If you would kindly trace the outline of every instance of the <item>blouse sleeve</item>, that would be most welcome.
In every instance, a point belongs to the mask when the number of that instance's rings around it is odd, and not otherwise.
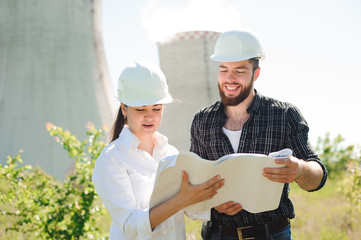
[[[188,212],[186,211],[184,212],[187,216],[193,220],[200,219],[198,220],[206,221],[210,221],[211,214],[210,210],[206,210],[206,211],[196,213],[192,212]]]
[[[118,224],[123,234],[131,239],[138,237],[141,239],[147,239],[151,238],[152,232],[149,217],[149,208],[145,209],[141,209],[137,206],[135,197],[132,190],[132,186],[127,170],[123,164],[112,156],[108,154],[101,154],[97,160],[93,173],[92,180],[97,193],[103,202],[113,219],[113,223]]]

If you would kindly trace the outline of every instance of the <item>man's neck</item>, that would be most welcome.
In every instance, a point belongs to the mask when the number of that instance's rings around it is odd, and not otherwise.
[[[244,101],[239,104],[235,106],[225,106],[224,111],[228,118],[226,123],[224,127],[229,130],[240,130],[242,129],[244,124],[248,119],[250,115],[247,111],[248,108],[251,104],[255,96],[255,91],[252,91],[252,92]]]

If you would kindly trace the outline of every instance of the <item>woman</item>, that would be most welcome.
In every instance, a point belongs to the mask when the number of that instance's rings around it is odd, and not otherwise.
[[[105,148],[97,159],[93,174],[93,182],[97,192],[113,219],[110,229],[109,239],[185,239],[185,232],[183,212],[181,210],[187,206],[212,198],[218,189],[224,185],[224,180],[217,176],[200,185],[191,185],[188,181],[188,175],[183,171],[183,179],[180,191],[172,198],[149,210],[149,202],[152,191],[158,164],[162,158],[173,155],[178,154],[177,149],[167,143],[167,138],[157,131],[162,118],[163,104],[172,102],[172,98],[169,93],[165,77],[161,70],[148,64],[135,63],[126,67],[120,75],[118,85],[118,98],[121,102],[118,114],[111,133],[111,143]]]

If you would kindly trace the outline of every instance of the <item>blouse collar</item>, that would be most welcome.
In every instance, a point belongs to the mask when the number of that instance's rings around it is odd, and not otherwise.
[[[128,152],[131,150],[136,150],[140,144],[140,140],[135,136],[129,128],[125,125],[122,130],[119,136],[119,139],[122,140],[123,144],[125,148]],[[160,150],[158,151],[162,151],[168,143],[168,138],[157,131],[154,133],[155,147],[156,148]]]

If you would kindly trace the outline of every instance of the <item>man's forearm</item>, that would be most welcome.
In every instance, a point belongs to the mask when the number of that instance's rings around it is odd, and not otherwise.
[[[323,176],[324,173],[322,168],[317,162],[313,161],[308,161],[298,160],[303,162],[300,164],[301,172],[300,170],[300,175],[296,180],[297,184],[303,189],[307,191],[311,191],[316,189],[321,183]]]

